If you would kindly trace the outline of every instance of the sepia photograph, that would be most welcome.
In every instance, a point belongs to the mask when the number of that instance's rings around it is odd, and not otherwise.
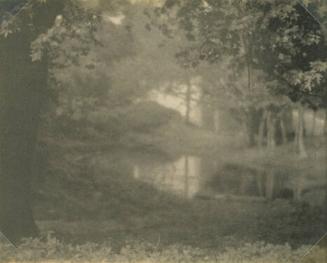
[[[327,263],[327,0],[0,0],[0,263],[291,263]]]

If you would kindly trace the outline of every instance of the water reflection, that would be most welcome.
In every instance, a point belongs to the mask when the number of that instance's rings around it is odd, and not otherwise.
[[[295,198],[295,194],[297,185],[293,185],[291,176],[279,173],[275,170],[267,171],[260,169],[250,168],[242,165],[232,164],[224,164],[216,170],[216,172],[210,176],[206,185],[207,190],[221,195],[238,196],[242,196],[263,197],[267,199],[284,198],[290,199]]]
[[[320,178],[313,178],[309,176],[305,176],[299,172],[291,172],[286,170],[275,168],[267,170],[256,168],[247,167],[243,165],[233,164],[222,164],[209,158],[193,156],[183,156],[174,161],[166,162],[160,162],[153,161],[134,164],[133,174],[134,178],[151,184],[158,189],[179,195],[186,198],[192,198],[196,197],[200,198],[213,199],[225,197],[254,198],[269,200],[277,199],[304,200],[315,205],[321,205],[324,201],[325,189],[321,185],[321,181],[324,177],[323,173]]]
[[[100,167],[111,174],[112,169],[128,174],[141,181],[152,185],[159,190],[174,194],[184,198],[192,198],[215,199],[229,197],[235,197],[242,200],[247,198],[265,200],[283,199],[296,200],[303,200],[314,205],[323,205],[326,194],[326,179],[324,173],[314,175],[302,171],[286,170],[282,168],[274,167],[267,169],[263,169],[256,167],[249,167],[244,164],[232,163],[220,163],[216,160],[207,157],[203,157],[188,155],[180,156],[174,160],[155,154],[146,154],[137,152],[132,154],[123,152],[118,154],[105,156],[101,156],[95,164],[96,167]]]

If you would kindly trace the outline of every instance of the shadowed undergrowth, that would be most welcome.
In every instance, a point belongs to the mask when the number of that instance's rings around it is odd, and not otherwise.
[[[83,259],[87,262],[106,260],[110,262],[193,262],[293,262],[288,259],[305,252],[301,246],[315,243],[322,235],[325,229],[324,208],[311,206],[304,202],[280,199],[257,201],[227,197],[219,200],[209,199],[205,200],[197,199],[186,200],[159,190],[149,184],[140,181],[129,175],[131,171],[125,160],[121,160],[120,155],[111,154],[104,164],[91,168],[88,162],[71,153],[62,155],[58,154],[55,167],[62,167],[63,169],[52,170],[42,185],[35,207],[35,213],[38,225],[43,235],[52,230],[56,238],[50,240],[59,246],[52,258],[74,260]],[[313,177],[323,172],[324,154],[321,146],[308,148],[311,157],[303,160],[299,159],[287,149],[290,146],[278,147],[275,152],[264,153],[256,150],[221,151],[212,154],[223,163],[228,162],[243,168],[252,167],[263,170],[271,169],[284,170],[297,176],[310,172]],[[199,252],[203,257],[191,254],[193,250]],[[35,254],[29,251],[30,247],[25,244],[26,253]],[[42,253],[47,253],[48,240]],[[67,245],[72,250],[68,252],[63,244]],[[273,245],[265,245],[257,242],[264,242]],[[237,261],[240,257],[245,261]],[[312,167],[304,169],[300,167]],[[290,244],[291,248],[286,243]]]
[[[8,245],[0,244],[0,258],[1,262],[85,262],[106,262],[119,263],[132,262],[153,263],[192,262],[196,263],[209,262],[232,263],[280,263],[303,262],[324,262],[326,251],[322,248],[317,247],[313,249],[308,246],[303,246],[297,249],[293,249],[288,245],[278,245],[276,246],[258,242],[253,244],[246,244],[238,248],[230,248],[226,247],[223,251],[200,249],[196,249],[188,246],[174,245],[162,249],[152,244],[136,242],[129,242],[116,253],[112,248],[110,242],[100,244],[88,243],[81,245],[68,245],[61,242],[52,236],[48,235],[44,240],[32,239],[25,240],[16,250]]]

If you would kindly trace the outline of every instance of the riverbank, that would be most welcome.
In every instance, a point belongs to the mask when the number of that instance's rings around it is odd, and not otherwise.
[[[264,153],[254,149],[245,149],[216,152],[214,156],[222,163],[234,164],[234,171],[226,170],[216,172],[226,174],[230,177],[240,177],[247,173],[248,168],[268,171],[283,172],[282,178],[289,174],[295,178],[304,176],[309,179],[304,181],[301,187],[305,190],[317,185],[322,189],[314,189],[312,194],[301,200],[290,198],[275,198],[271,199],[244,196],[240,195],[236,198],[225,194],[223,198],[212,198],[206,195],[188,199],[160,190],[150,181],[141,181],[133,175],[133,167],[126,165],[126,155],[115,154],[105,155],[102,162],[91,163],[70,153],[59,155],[61,163],[56,162],[56,167],[62,168],[54,170],[44,179],[35,198],[34,214],[42,231],[54,231],[57,237],[70,243],[81,243],[85,241],[100,242],[112,238],[116,243],[116,247],[122,247],[127,238],[142,240],[153,243],[160,241],[160,245],[181,244],[205,248],[226,246],[225,241],[237,245],[247,242],[253,243],[259,241],[275,244],[289,243],[293,246],[308,245],[319,239],[326,229],[324,214],[324,207],[311,204],[307,201],[315,198],[317,192],[321,199],[326,187],[324,183],[325,168],[323,144],[318,141],[315,143],[311,142],[308,151],[310,158],[300,159],[289,150],[290,145],[279,147],[272,153]],[[63,161],[66,156],[70,161]],[[147,158],[151,158],[151,154],[147,154]]]
[[[96,251],[110,251],[116,255],[121,255],[121,251],[131,242],[157,248],[144,256],[141,248],[137,246],[134,253],[128,251],[132,255],[129,262],[176,262],[172,257],[182,261],[184,247],[190,250],[212,251],[221,257],[221,262],[237,262],[233,254],[247,258],[246,248],[256,254],[248,262],[265,262],[261,250],[270,255],[276,253],[286,260],[284,252],[289,255],[301,250],[303,246],[311,247],[326,231],[326,220],[324,207],[312,205],[306,200],[296,200],[292,198],[275,198],[236,196],[226,194],[221,198],[213,198],[209,195],[195,196],[190,200],[160,189],[150,181],[141,180],[135,176],[134,163],[129,161],[137,156],[139,164],[145,161],[152,163],[159,161],[171,162],[185,150],[189,154],[199,153],[204,159],[209,157],[222,165],[225,170],[216,170],[217,175],[224,174],[231,178],[238,178],[247,175],[249,169],[259,171],[279,173],[278,177],[306,178],[310,180],[303,180],[303,190],[317,185],[321,188],[312,191],[320,196],[326,189],[324,184],[325,158],[324,144],[321,137],[307,143],[308,158],[300,159],[293,150],[291,144],[278,147],[272,152],[260,151],[258,149],[213,147],[205,154],[200,150],[208,148],[217,139],[202,131],[194,129],[188,139],[176,146],[178,151],[166,146],[159,147],[162,135],[154,136],[146,143],[139,138],[130,145],[129,151],[121,153],[121,149],[110,147],[109,154],[100,149],[86,155],[82,155],[79,147],[76,152],[72,146],[69,150],[53,151],[50,160],[55,168],[50,171],[37,188],[34,210],[37,223],[43,235],[53,231],[55,244],[63,242],[62,248],[54,250],[66,260],[70,260],[64,247],[79,246],[93,254],[99,255],[98,259],[107,260],[107,256]],[[195,141],[187,150],[181,146],[198,137],[200,132],[206,139],[204,145]],[[191,257],[190,262],[203,262],[204,258]],[[234,251],[226,257],[232,261],[225,261],[225,251]],[[217,262],[215,257],[208,257],[209,262]],[[166,259],[161,253],[173,254]],[[80,257],[86,261],[90,259],[84,254]],[[92,242],[91,248],[87,248],[86,242]],[[107,262],[116,262],[115,256]],[[153,260],[152,252],[159,256]],[[96,155],[99,161],[92,161]],[[177,131],[168,136],[174,137]],[[233,168],[227,171],[225,166]],[[213,252],[202,252],[208,255]],[[160,131],[166,133],[170,129]],[[233,186],[239,182],[233,181]],[[269,262],[274,262],[272,257]]]

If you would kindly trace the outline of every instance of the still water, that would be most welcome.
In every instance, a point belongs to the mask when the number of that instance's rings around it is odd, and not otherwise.
[[[326,192],[325,172],[314,176],[312,174],[303,172],[291,172],[276,168],[272,169],[268,171],[235,163],[221,163],[208,157],[189,155],[183,155],[171,160],[155,154],[146,154],[140,152],[135,154],[125,153],[119,153],[115,158],[108,156],[98,159],[98,165],[104,167],[110,163],[116,165],[120,171],[123,167],[127,173],[135,179],[151,185],[159,190],[176,195],[180,197],[189,199],[193,198],[212,199],[216,199],[230,197],[244,199],[248,198],[262,200],[284,199],[295,200],[302,200],[314,205],[322,205],[324,201]]]

